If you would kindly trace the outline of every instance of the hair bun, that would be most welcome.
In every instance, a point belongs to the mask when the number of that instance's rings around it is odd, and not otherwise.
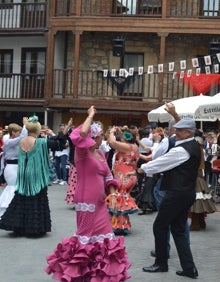
[[[31,117],[29,117],[28,121],[34,123],[38,122],[38,116],[34,115]]]
[[[125,130],[123,133],[123,136],[124,140],[129,141],[135,140],[134,139],[134,135],[130,132]]]

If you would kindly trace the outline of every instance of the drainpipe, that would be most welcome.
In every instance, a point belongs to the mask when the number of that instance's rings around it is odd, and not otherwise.
[[[48,108],[46,108],[44,112],[44,125],[48,125]]]

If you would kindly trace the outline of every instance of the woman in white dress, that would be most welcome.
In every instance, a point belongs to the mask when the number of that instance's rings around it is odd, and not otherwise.
[[[9,138],[4,141],[3,150],[5,166],[4,171],[4,177],[7,185],[3,191],[0,196],[0,218],[4,213],[14,196],[14,191],[15,193],[17,175],[18,163],[18,146],[21,138],[27,136],[27,131],[25,127],[25,124],[28,119],[25,116],[23,119],[23,128],[17,124],[16,123],[12,123],[8,125]]]

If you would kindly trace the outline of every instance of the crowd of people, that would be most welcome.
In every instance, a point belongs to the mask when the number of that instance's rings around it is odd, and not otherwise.
[[[119,282],[129,279],[128,270],[130,266],[124,243],[124,236],[132,233],[132,214],[145,215],[158,212],[153,227],[153,232],[155,239],[155,246],[151,253],[155,260],[155,264],[143,268],[143,272],[167,272],[170,249],[170,235],[172,234],[178,253],[182,270],[177,271],[176,275],[198,278],[198,272],[190,248],[190,231],[205,230],[207,215],[216,211],[212,193],[213,179],[220,181],[220,176],[213,178],[212,163],[216,159],[220,159],[220,134],[217,130],[209,129],[205,131],[196,128],[196,122],[191,119],[180,119],[172,103],[166,105],[166,109],[174,118],[164,127],[160,127],[156,122],[141,128],[134,125],[110,126],[105,132],[101,121],[95,121],[96,109],[92,105],[88,110],[88,115],[82,124],[75,127],[72,118],[65,124],[60,124],[59,133],[54,133],[47,125],[41,126],[37,117],[23,118],[23,128],[17,124],[9,124],[6,131],[0,130],[1,183],[4,189],[0,196],[0,229],[12,231],[18,236],[39,237],[51,231],[51,224],[49,202],[47,192],[48,186],[55,184],[66,185],[66,203],[73,206],[76,212],[77,228],[73,236],[60,242],[52,254],[48,255],[46,271],[59,281],[112,281]]]

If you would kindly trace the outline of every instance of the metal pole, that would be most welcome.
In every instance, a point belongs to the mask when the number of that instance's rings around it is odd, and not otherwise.
[[[45,109],[44,114],[44,125],[48,125],[48,109]]]

